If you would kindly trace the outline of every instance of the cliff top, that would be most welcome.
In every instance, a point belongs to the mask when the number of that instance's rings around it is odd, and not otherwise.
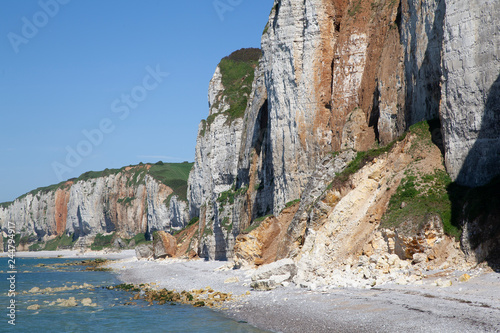
[[[242,49],[235,51],[228,56],[223,58],[223,60],[229,60],[237,62],[255,62],[259,60],[261,58],[262,54],[262,50],[258,48],[242,48]]]
[[[60,183],[38,188],[31,191],[20,196],[16,200],[21,199],[30,194],[35,195],[39,193],[45,193],[71,187],[72,185],[82,181],[115,175],[122,172],[129,174],[129,178],[138,184],[144,181],[144,177],[148,174],[155,179],[169,187],[183,200],[187,200],[186,196],[187,188],[187,180],[193,164],[188,162],[178,163],[165,163],[160,161],[154,164],[147,163],[143,164],[125,166],[118,169],[105,169],[101,171],[89,171],[82,174],[78,177],[69,179]],[[0,203],[0,207],[6,208],[13,202],[8,202]]]
[[[217,109],[220,107],[220,103],[229,103],[229,110],[222,112],[227,115],[229,122],[239,118],[243,117],[251,91],[254,78],[254,73],[257,66],[258,62],[262,55],[262,51],[257,48],[244,48],[235,51],[228,56],[224,57],[218,65],[221,75],[221,81],[224,88],[219,94],[213,107]],[[216,114],[213,114],[207,118],[206,122],[210,125],[215,118]]]

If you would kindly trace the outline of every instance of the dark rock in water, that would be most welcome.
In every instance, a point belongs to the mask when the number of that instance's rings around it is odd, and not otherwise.
[[[153,248],[152,244],[140,244],[142,245],[138,245],[135,249],[136,257],[139,259],[147,259],[153,256]]]

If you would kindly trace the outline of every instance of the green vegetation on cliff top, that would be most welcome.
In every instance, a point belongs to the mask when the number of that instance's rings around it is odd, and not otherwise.
[[[68,188],[80,181],[85,181],[117,174],[122,173],[126,175],[128,179],[127,186],[133,186],[144,183],[145,176],[148,174],[155,179],[173,189],[174,195],[178,195],[181,200],[187,201],[187,182],[189,174],[193,164],[188,162],[178,163],[164,163],[160,161],[154,164],[146,164],[132,165],[118,169],[106,169],[102,171],[89,171],[84,173],[78,177],[67,180],[60,183],[38,188],[20,196],[16,199],[21,199],[29,194],[33,195],[46,193],[60,189]],[[7,208],[12,202],[0,203],[0,208]]]
[[[217,101],[214,107],[218,107],[221,101],[226,100],[230,107],[224,114],[228,116],[228,121],[230,122],[238,118],[243,117],[251,91],[254,78],[254,72],[262,53],[260,49],[254,48],[241,49],[222,59],[219,65],[221,73],[221,78],[224,89],[217,97]],[[209,125],[213,122],[217,114],[208,117],[204,126]],[[202,130],[203,135],[206,130]]]
[[[186,162],[182,163],[161,163],[159,162],[153,165],[152,165],[148,172],[150,176],[164,184],[172,188],[174,194],[179,196],[181,200],[187,201],[187,181],[191,170],[194,163],[190,163]]]

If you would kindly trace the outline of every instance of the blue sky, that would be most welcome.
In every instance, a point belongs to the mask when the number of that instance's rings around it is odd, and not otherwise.
[[[35,188],[52,184],[81,174],[86,171],[120,167],[141,162],[172,162],[193,161],[198,122],[208,115],[207,89],[209,81],[220,59],[235,50],[245,47],[260,47],[260,38],[273,4],[273,0],[197,0],[191,1],[151,0],[2,0],[0,6],[0,202],[9,201]]]

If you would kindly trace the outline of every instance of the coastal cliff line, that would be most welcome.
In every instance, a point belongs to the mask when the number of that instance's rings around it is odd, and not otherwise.
[[[120,169],[107,169],[101,172],[87,172],[76,178],[51,186],[34,190],[9,203],[4,203],[0,208],[0,222],[5,232],[8,221],[15,222],[17,232],[20,236],[19,244],[26,250],[33,244],[43,244],[57,237],[68,236],[72,238],[71,245],[79,241],[78,247],[90,247],[96,235],[115,233],[115,237],[132,238],[138,234],[145,234],[148,239],[156,230],[169,231],[182,229],[188,222],[188,208],[185,194],[187,183],[187,176],[192,164],[188,163],[170,164],[159,162],[153,165],[149,164],[124,167]]]
[[[489,198],[479,193],[490,193],[498,187],[499,115],[498,76],[500,72],[498,23],[484,24],[479,13],[487,13],[489,23],[500,9],[499,4],[439,0],[422,3],[410,0],[373,2],[312,0],[305,1],[283,0],[274,3],[262,36],[262,53],[260,57],[254,50],[239,50],[221,61],[209,86],[210,116],[200,124],[194,166],[189,179],[190,217],[199,218],[198,254],[209,259],[240,259],[255,265],[289,257],[300,261],[308,252],[320,253],[310,262],[333,261],[340,263],[374,251],[397,255],[401,259],[407,260],[424,253],[426,263],[459,247],[462,257],[475,262],[491,257],[499,248],[498,212],[494,207],[499,195]],[[247,101],[246,109],[231,117],[231,100],[225,94],[230,69],[244,63],[254,68],[251,93],[241,91]],[[429,200],[426,210],[415,206]],[[245,82],[252,76],[251,69],[247,67]],[[431,249],[436,240],[442,249]],[[336,242],[343,244],[329,249]]]
[[[5,231],[5,221],[14,221],[22,236],[35,235],[39,242],[64,234],[79,238],[115,231],[124,238],[161,231],[175,233],[176,255],[233,261],[237,267],[260,265],[280,260],[293,260],[295,283],[332,284],[338,275],[366,284],[402,279],[408,271],[461,266],[494,261],[500,251],[499,171],[500,167],[500,46],[500,3],[491,1],[439,0],[377,0],[370,2],[358,0],[275,0],[262,34],[261,48],[241,49],[223,58],[217,66],[208,88],[209,114],[199,125],[193,165],[186,165],[184,184],[163,182],[151,172],[157,165],[135,166],[89,179],[71,180],[49,189],[36,191],[0,207],[0,220]]]

